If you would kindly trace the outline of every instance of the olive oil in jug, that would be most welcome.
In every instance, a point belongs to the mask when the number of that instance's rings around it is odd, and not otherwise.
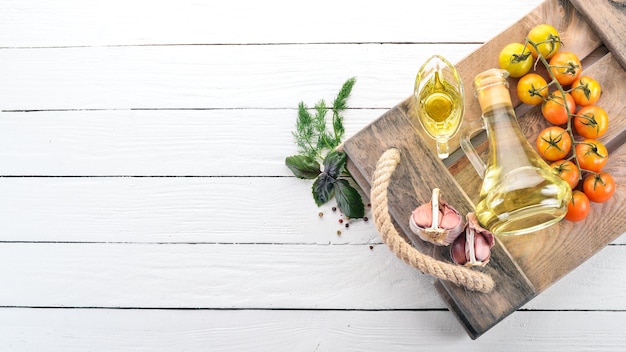
[[[500,235],[514,235],[527,233],[547,227],[561,220],[567,212],[567,205],[571,197],[571,187],[558,176],[530,145],[521,130],[513,109],[507,83],[507,72],[499,69],[492,69],[479,74],[474,81],[474,87],[482,112],[482,126],[486,131],[489,144],[489,154],[486,166],[479,158],[469,140],[471,134],[465,133],[461,139],[461,146],[476,169],[483,177],[476,213],[480,223],[494,233]]]
[[[462,80],[455,67],[440,55],[432,55],[422,66],[418,72],[415,83],[414,94],[418,119],[428,135],[436,141],[438,158],[444,159],[449,156],[448,140],[458,132],[464,113],[464,96]]]

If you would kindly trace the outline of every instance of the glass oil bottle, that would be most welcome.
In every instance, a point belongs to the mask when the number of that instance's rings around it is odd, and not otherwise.
[[[475,93],[482,111],[482,118],[476,121],[483,124],[478,129],[485,129],[489,145],[488,160],[486,166],[471,144],[470,137],[476,130],[464,133],[461,138],[461,146],[471,162],[483,179],[476,211],[479,222],[486,228],[498,235],[518,235],[540,230],[561,220],[567,212],[567,205],[571,197],[571,189],[536,152],[522,133],[512,106],[507,80],[508,72],[500,69],[490,69],[476,76],[474,82]]]

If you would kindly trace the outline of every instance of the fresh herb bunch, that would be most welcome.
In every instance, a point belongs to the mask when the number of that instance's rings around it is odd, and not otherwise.
[[[342,152],[335,149],[340,145],[345,132],[341,113],[347,108],[347,101],[357,78],[353,77],[345,82],[329,108],[323,98],[315,105],[312,113],[304,102],[300,102],[298,106],[298,116],[296,124],[296,129],[293,133],[299,154],[287,157],[285,161],[287,167],[293,172],[295,176],[304,179],[313,179],[312,194],[317,205],[321,206],[334,197],[340,210],[349,218],[362,218],[364,214],[364,205],[360,194],[350,183],[348,179],[351,177],[345,168],[347,156]],[[330,109],[332,111],[331,132],[328,127],[327,116]]]

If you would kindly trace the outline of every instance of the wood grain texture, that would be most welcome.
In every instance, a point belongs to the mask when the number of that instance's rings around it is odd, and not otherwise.
[[[626,70],[626,43],[624,39],[626,36],[626,4],[624,1],[612,0],[592,1],[588,0],[572,0],[578,11],[584,15],[602,40],[609,48],[623,69]]]
[[[277,109],[135,110],[0,112],[0,175],[61,176],[65,175],[96,176],[294,176],[284,164],[285,157],[298,153],[292,133],[295,129],[297,117],[297,101],[292,108]],[[378,116],[382,110],[374,109],[352,109],[344,112],[346,135],[352,135]]]
[[[421,240],[411,232],[408,222],[412,210],[429,200],[432,189],[436,187],[440,189],[443,198],[464,215],[473,210],[473,205],[463,192],[459,192],[460,186],[438,158],[420,141],[425,139],[416,120],[408,115],[408,108],[404,103],[388,112],[345,143],[343,149],[357,169],[351,170],[351,174],[360,174],[366,180],[371,180],[373,174],[372,161],[390,148],[398,148],[401,152],[401,160],[392,177],[389,189],[389,213],[400,228],[400,233],[422,252],[449,261],[449,248],[433,246]],[[487,294],[470,291],[445,281],[437,281],[437,287],[444,299],[459,318],[471,337],[475,339],[492,327],[503,318],[527,302],[534,296],[535,290],[498,241],[492,251],[491,264],[483,270],[497,282],[495,290]]]
[[[300,99],[312,105],[320,98],[330,100],[347,77],[358,76],[346,113],[347,137],[352,136],[410,94],[418,64],[436,51],[456,63],[544,1],[448,0],[430,3],[397,1],[378,3],[321,0],[309,5],[280,1],[155,1],[5,0],[0,2],[0,256],[3,289],[0,293],[0,351],[52,351],[414,351],[439,349],[443,351],[559,350],[622,351],[626,307],[625,236],[620,237],[479,338],[472,342],[432,285],[432,279],[403,264],[382,244],[371,222],[351,221],[349,230],[339,223],[330,203],[318,209],[310,197],[310,182],[292,178],[282,159],[296,151],[290,136]],[[433,31],[440,18],[424,14],[433,9],[450,17],[449,26]]]
[[[8,351],[39,351],[46,350],[107,352],[111,350],[125,350],[155,352],[166,351],[204,351],[211,350],[229,352],[251,351],[268,352],[279,350],[302,351],[403,351],[430,350],[434,344],[441,352],[456,352],[462,347],[464,351],[477,352],[490,350],[526,351],[532,338],[532,348],[545,351],[559,349],[564,345],[591,352],[622,351],[626,340],[622,330],[626,322],[626,312],[553,312],[546,320],[544,312],[522,312],[508,319],[477,341],[470,341],[458,325],[450,322],[448,311],[394,311],[383,314],[379,311],[218,310],[110,310],[76,309],[8,309],[0,318],[0,329],[6,332],[5,345]]]
[[[0,114],[2,157],[1,175],[151,175],[186,175],[225,176],[242,174],[264,176],[281,174],[280,164],[284,163],[284,156],[295,153],[290,121],[295,125],[296,116],[294,110],[250,110],[167,110],[140,111],[120,110],[98,111],[49,111],[32,113],[16,112],[5,112]],[[271,131],[276,134],[276,141],[266,141],[258,134],[259,130]],[[268,147],[264,149],[256,147],[262,143]],[[232,144],[241,145],[233,151]],[[282,170],[284,176],[288,175],[288,170]]]
[[[456,65],[463,78],[463,82],[467,92],[465,102],[466,111],[465,119],[472,121],[480,118],[481,112],[474,96],[472,86],[474,77],[479,73],[488,68],[499,67],[498,60],[498,55],[504,46],[511,42],[524,42],[527,33],[536,25],[542,23],[549,23],[558,29],[561,38],[567,46],[567,50],[573,52],[581,58],[585,57],[601,44],[600,40],[591,29],[583,16],[577,12],[569,1],[546,0],[532,11],[513,24],[463,59]],[[510,89],[513,106],[517,106],[520,102],[515,91],[517,79],[510,79]]]
[[[382,243],[371,221],[348,221],[336,211],[332,211],[335,201],[318,208],[311,195],[312,182],[289,177],[50,177],[2,177],[0,181],[0,226],[0,241],[52,242],[199,243],[348,244],[363,245]],[[371,218],[369,207],[365,214]]]
[[[523,305],[621,235],[626,227],[620,204],[623,190],[618,190],[618,194],[609,203],[595,206],[613,214],[608,218],[592,217],[581,227],[566,221],[531,235],[501,238],[505,247],[499,256],[499,245],[495,247],[496,257],[491,259],[490,266],[499,261],[497,271],[506,273],[506,280],[496,280],[496,285],[505,284],[505,288],[495,294],[492,304],[477,307],[474,301],[456,298],[470,295],[465,292],[457,293],[445,287],[445,283],[437,282],[438,290],[472,337],[476,338],[499,322],[504,317]],[[389,201],[398,203],[389,211],[401,228],[406,217],[415,206],[427,201],[431,188],[440,187],[447,200],[463,213],[474,210],[471,201],[477,199],[480,182],[470,164],[456,165],[449,170],[442,163],[430,162],[434,158],[432,142],[416,122],[412,98],[408,98],[345,143],[343,147],[351,161],[350,168],[367,190],[377,157],[387,149],[401,144],[409,160],[416,159],[420,162],[408,167],[418,172],[400,172],[390,188],[391,195],[397,187],[401,195]],[[552,23],[563,36],[576,43],[571,49],[583,58],[593,53],[600,44],[583,18],[569,2],[547,1],[497,37],[482,46],[457,65],[461,75],[468,83],[481,71],[498,65],[495,61],[501,47],[539,23]],[[622,100],[625,73],[609,52],[587,70],[612,89],[611,96],[603,97],[608,103],[609,115],[622,116],[626,111]],[[625,126],[619,121],[612,126],[612,134],[605,136],[604,142],[611,145],[617,153],[624,139],[621,135]],[[466,94],[466,123],[480,118],[480,112],[472,94]],[[545,122],[527,122],[533,131],[525,131],[530,140],[534,140]],[[431,253],[432,249],[418,239],[413,244],[424,252]],[[460,173],[462,177],[449,182],[449,171]],[[600,229],[593,239],[588,239],[590,229]],[[612,155],[613,163],[620,164],[621,155]],[[405,237],[412,238],[411,231],[404,227]],[[542,120],[537,107],[534,120]],[[620,179],[622,168],[618,167],[616,173]],[[516,85],[511,81],[511,90]],[[407,204],[403,198],[411,199]],[[519,296],[509,292],[519,292]],[[481,309],[494,314],[486,314]]]
[[[0,295],[4,306],[43,307],[163,308],[308,309],[396,309],[399,302],[407,308],[441,307],[440,299],[429,283],[430,278],[399,261],[383,246],[355,245],[335,246],[287,244],[183,244],[72,243],[44,243],[34,246],[29,243],[4,243],[0,248],[2,266],[8,269],[0,273],[0,278],[10,284]],[[380,263],[375,268],[370,263]]]
[[[481,42],[498,32],[539,4],[542,0],[519,0],[506,6],[494,0],[478,0],[471,3],[461,0],[431,3],[430,11],[437,13],[455,12],[462,15],[449,23],[446,30],[438,31],[427,30],[439,25],[438,16],[424,16],[423,4],[392,0],[383,5],[371,3],[366,4],[347,1],[320,0],[313,6],[302,7],[279,0],[270,0],[262,3],[246,0],[233,0],[226,2],[205,2],[193,0],[136,2],[131,3],[121,0],[112,0],[105,3],[89,4],[74,0],[64,0],[47,3],[32,1],[7,0],[0,3],[0,47],[101,46],[116,45],[187,44],[241,44],[296,43],[338,43],[361,42],[378,43],[437,42]],[[481,26],[475,25],[475,18],[481,18]],[[371,23],[380,23],[384,28],[378,28]]]
[[[626,228],[626,218],[623,205],[626,192],[624,185],[624,164],[626,160],[623,131],[626,130],[626,125],[620,117],[626,115],[626,103],[622,98],[626,92],[626,74],[611,54],[607,54],[604,58],[595,63],[587,72],[602,81],[606,90],[598,104],[611,112],[611,132],[599,139],[611,147],[609,162],[604,169],[614,175],[618,185],[615,197],[606,203],[592,205],[592,216],[582,224],[564,221],[550,229],[531,236],[523,236],[504,238],[503,241],[529,278],[539,289],[543,290],[624,232]],[[533,127],[527,130],[529,139],[534,140],[545,122],[541,122],[540,114],[537,111],[527,125]],[[601,216],[593,216],[593,214],[608,214]],[[595,234],[590,240],[589,233]]]
[[[478,47],[480,43],[450,44],[404,44],[392,45],[347,43],[342,45],[328,43],[303,45],[190,45],[89,47],[61,48],[31,48],[3,50],[0,71],[4,84],[0,85],[0,110],[65,110],[104,109],[108,110],[147,109],[295,109],[301,100],[312,107],[320,98],[331,102],[344,82],[352,76],[358,78],[348,106],[352,108],[389,108],[411,93],[418,63],[427,58],[430,52],[437,51],[456,61]]]
[[[314,310],[319,309],[356,310],[446,310],[441,298],[432,285],[432,278],[399,261],[384,244],[368,245],[236,244],[94,243],[3,243],[0,249],[0,263],[5,269],[0,275],[5,285],[0,297],[5,307],[31,307],[123,309],[143,308],[148,309],[291,309]],[[626,311],[626,282],[611,277],[619,278],[626,263],[626,246],[614,245],[605,248],[595,257],[581,266],[573,276],[555,284],[540,300],[529,302],[525,307],[532,310]],[[454,314],[448,313],[449,324],[456,324]]]

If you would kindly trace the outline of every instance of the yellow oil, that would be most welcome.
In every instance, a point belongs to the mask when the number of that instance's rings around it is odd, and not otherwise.
[[[571,189],[534,151],[519,128],[512,107],[506,103],[493,106],[490,111],[483,112],[490,148],[489,158],[476,210],[476,214],[481,224],[498,235],[513,235],[538,230],[560,221],[567,213],[567,204],[571,196]]]
[[[435,139],[443,137],[450,138],[457,132],[463,115],[463,103],[462,96],[455,86],[446,80],[442,78],[439,72],[435,72],[431,79],[425,84],[418,97],[418,115],[421,122],[428,134]]]

